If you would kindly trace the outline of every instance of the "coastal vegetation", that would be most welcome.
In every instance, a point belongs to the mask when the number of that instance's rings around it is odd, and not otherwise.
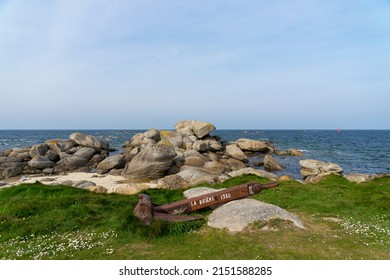
[[[133,215],[133,210],[138,200],[138,195],[123,195],[112,193],[94,193],[86,190],[64,186],[48,186],[38,183],[21,185],[0,189],[0,259],[390,259],[390,177],[378,178],[358,184],[337,175],[329,175],[319,182],[303,184],[292,180],[280,182],[279,187],[265,191],[252,197],[258,200],[279,206],[298,216],[305,225],[305,229],[299,229],[285,221],[273,220],[251,224],[243,232],[231,233],[226,230],[209,228],[207,224],[207,217],[211,210],[203,210],[198,213],[204,216],[206,220],[181,223],[172,223],[155,221],[149,226],[142,225]],[[151,196],[153,202],[158,204],[176,201],[183,198],[183,189],[171,190],[156,189],[142,191]],[[264,183],[270,180],[251,175],[246,175],[230,179],[222,183],[212,185],[213,188],[224,188],[251,181]],[[197,186],[211,186],[205,183]]]

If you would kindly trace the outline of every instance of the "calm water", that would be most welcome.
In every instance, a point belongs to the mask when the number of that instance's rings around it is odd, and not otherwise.
[[[305,151],[305,157],[286,157],[274,156],[287,168],[279,173],[286,174],[299,178],[299,159],[315,159],[325,161],[333,162],[341,165],[345,173],[390,173],[390,130],[343,130],[339,133],[334,130],[217,130],[212,134],[221,136],[223,140],[233,141],[244,137],[259,140],[267,139],[273,142],[279,150],[291,148],[301,149]],[[14,147],[26,147],[52,139],[67,139],[74,130],[0,130],[0,152],[6,149],[10,149]],[[121,145],[135,134],[145,130],[77,130],[80,132],[93,135],[109,142],[111,147],[121,150]],[[252,161],[260,158],[251,158]]]

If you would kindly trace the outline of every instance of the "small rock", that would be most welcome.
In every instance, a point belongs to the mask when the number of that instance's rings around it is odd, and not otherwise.
[[[288,154],[288,155],[293,156],[304,156],[304,151],[296,149],[289,149],[287,150]]]
[[[56,180],[56,178],[44,178],[39,181],[41,182],[52,182]]]
[[[264,160],[264,166],[265,170],[271,171],[275,171],[284,169],[284,168],[276,159],[269,155],[265,155]]]
[[[282,182],[280,181],[288,181],[295,180],[293,178],[287,175],[283,175],[279,177],[278,180],[278,181]]]
[[[278,177],[275,175],[269,172],[262,170],[255,169],[250,167],[249,167],[234,171],[230,172],[227,174],[231,177],[237,177],[248,174],[252,174],[257,176],[260,177],[268,178],[273,180],[277,180]]]
[[[72,180],[67,180],[62,182],[59,184],[66,186],[73,187],[74,183]]]
[[[81,181],[79,183],[78,181],[75,185],[74,183],[74,187],[76,187],[82,189],[86,189],[87,187],[96,186],[96,183],[89,181],[84,181],[86,182]]]
[[[224,173],[227,171],[227,167],[223,164],[218,161],[209,161],[211,162],[206,162],[203,167],[210,173],[215,175],[219,175]]]
[[[259,160],[254,160],[253,163],[254,166],[259,166],[257,167],[262,166],[264,165],[264,162]]]
[[[220,162],[226,165],[229,169],[234,171],[235,170],[239,170],[243,168],[247,167],[247,165],[241,161],[233,158],[229,158],[227,159],[221,159]]]
[[[106,193],[108,192],[107,188],[106,188],[102,186],[93,185],[85,187],[86,190],[88,190],[92,192],[99,193]]]
[[[191,157],[186,157],[183,164],[185,165],[197,167],[203,167],[205,165],[206,161],[201,157],[193,156],[189,156]]]
[[[158,180],[158,186],[164,189],[170,189],[174,190],[175,189],[179,189],[184,187],[188,185],[188,184],[181,176],[177,175],[169,175],[171,176],[167,176]]]
[[[8,185],[7,184],[7,183],[3,181],[0,181],[0,187]]]
[[[371,176],[367,174],[363,174],[355,173],[357,174],[352,174],[344,175],[344,177],[348,180],[352,182],[358,183],[362,183],[368,181],[372,179],[372,176]]]
[[[284,150],[276,150],[275,153],[276,154],[280,156],[288,156],[289,154],[289,152]]]

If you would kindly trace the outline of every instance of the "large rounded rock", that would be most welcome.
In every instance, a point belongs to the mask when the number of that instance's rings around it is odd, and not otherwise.
[[[277,206],[261,202],[250,198],[237,200],[226,203],[215,210],[208,216],[208,226],[215,228],[226,228],[230,231],[241,231],[250,224],[259,221],[269,221],[273,219],[280,219],[292,222],[293,225],[299,228],[304,228],[303,223],[296,216]]]
[[[108,143],[104,141],[99,140],[98,138],[94,136],[76,132],[70,135],[70,139],[76,142],[78,145],[86,147],[94,148],[94,149],[99,151],[103,149],[108,149]]]
[[[210,133],[216,129],[215,126],[210,123],[206,122],[195,122],[191,127],[192,132],[199,138],[202,138]]]
[[[23,169],[26,165],[26,163],[25,162],[15,161],[10,161],[5,163],[4,162],[1,166],[0,171],[0,178],[8,178],[20,175],[23,171]]]
[[[202,167],[204,166],[206,162],[204,158],[204,157],[193,156],[189,156],[184,159],[183,165],[185,165],[197,167]]]
[[[182,121],[179,121],[179,122],[175,124],[175,128],[177,131],[182,130],[188,128],[189,128],[197,122],[198,121],[190,120],[186,120]]]
[[[80,148],[79,150],[72,155],[77,156],[87,159],[88,162],[96,153],[96,150],[93,148],[85,147]]]
[[[188,120],[186,121],[182,121],[178,122],[175,126],[176,130],[182,134],[187,136],[191,136],[191,134],[195,135],[198,139],[202,138],[210,133],[215,130],[215,126],[210,123],[206,122],[196,121],[192,120]]]
[[[114,168],[116,169],[120,169],[125,167],[126,163],[125,157],[121,155],[116,155],[109,157],[100,162],[98,166],[97,167],[99,173],[102,174],[106,173],[112,169]]]
[[[225,173],[228,169],[225,165],[218,161],[209,161],[204,164],[203,168],[207,170],[207,172],[208,172],[215,175],[220,175]]]
[[[180,172],[175,175],[181,176],[184,180],[185,180],[188,182],[193,182],[201,178],[208,177],[212,176],[213,175],[203,168],[190,166],[183,166]]]
[[[300,173],[303,177],[305,179],[310,176],[324,175],[331,174],[342,174],[343,170],[339,165],[332,163],[319,161],[317,160],[308,159],[306,160],[300,160],[299,163],[301,167]]]
[[[170,189],[174,190],[175,189],[179,189],[184,187],[188,185],[188,183],[180,176],[176,174],[168,176],[167,176],[158,180],[158,186],[161,188],[166,189]]]
[[[52,168],[55,164],[55,163],[51,161],[47,158],[43,156],[35,156],[32,160],[28,162],[28,166],[29,166],[35,169],[40,169],[42,170],[48,168]]]
[[[27,161],[31,159],[30,153],[30,149],[18,148],[13,148],[11,154],[10,152],[9,158],[17,158],[23,161]]]
[[[49,146],[46,144],[45,143],[41,144],[33,145],[29,153],[31,157],[32,158],[33,158],[37,156],[45,156],[45,155],[48,151],[49,150]]]
[[[230,156],[238,160],[245,161],[248,159],[244,152],[239,148],[235,144],[226,146],[226,148],[225,153]]]
[[[167,145],[170,145],[177,148],[185,148],[185,146],[183,140],[183,135],[174,131],[170,131],[165,130],[161,131],[160,131],[159,135],[161,139],[161,142]]]
[[[55,170],[56,172],[63,171],[72,171],[85,166],[88,163],[89,159],[87,158],[75,155],[70,155],[68,156],[63,158],[59,161],[58,161],[56,167],[55,165]]]
[[[266,155],[264,158],[264,168],[269,171],[274,171],[283,170],[284,168],[276,159],[269,155]]]
[[[155,179],[163,177],[172,165],[172,161],[176,154],[175,150],[171,146],[165,145],[151,145],[147,147],[134,157],[126,166],[122,174],[123,176],[131,178],[136,178]]]
[[[244,151],[257,152],[271,152],[275,151],[275,148],[271,142],[267,141],[261,141],[250,139],[245,138],[241,138],[236,141],[237,146],[242,150]]]

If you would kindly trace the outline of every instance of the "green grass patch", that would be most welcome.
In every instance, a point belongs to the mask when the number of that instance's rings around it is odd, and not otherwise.
[[[255,223],[242,232],[236,233],[209,228],[205,221],[180,222],[172,223],[156,221],[149,226],[142,225],[132,214],[138,199],[137,195],[99,194],[66,186],[47,186],[40,184],[26,184],[0,190],[0,259],[390,259],[390,177],[383,178],[360,184],[352,183],[339,176],[329,176],[318,184],[304,184],[294,181],[282,182],[279,187],[265,191],[252,197],[281,207],[299,216],[307,228],[299,231],[288,223],[278,220],[274,220],[267,223]],[[146,190],[155,204],[163,204],[183,199],[183,190]],[[225,188],[251,181],[269,182],[265,179],[251,175],[247,175],[214,185],[215,188]],[[197,213],[206,216],[212,211],[207,209]]]

